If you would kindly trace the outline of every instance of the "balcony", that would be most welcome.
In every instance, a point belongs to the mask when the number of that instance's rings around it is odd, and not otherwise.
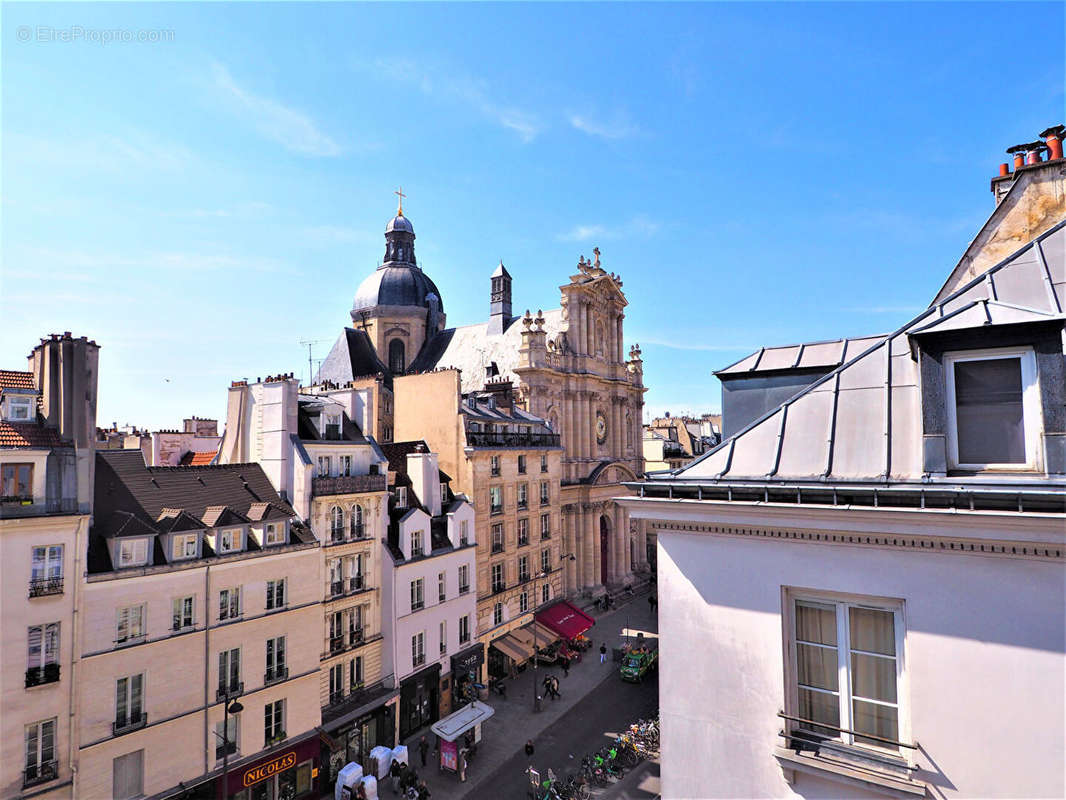
[[[288,679],[289,675],[289,671],[287,667],[282,666],[272,669],[268,669],[264,675],[264,686],[280,682]]]
[[[25,676],[25,685],[27,688],[60,681],[60,665],[56,663],[51,664],[47,664],[42,667],[32,667],[27,670]]]
[[[353,576],[348,579],[348,591],[353,593],[364,590],[366,587],[365,576],[360,574]]]
[[[316,497],[382,491],[386,489],[386,475],[353,475],[349,476],[325,477],[312,477],[312,496]]]
[[[228,687],[224,685],[220,685],[217,689],[216,694],[216,702],[222,702],[228,698],[234,698],[244,693],[244,686],[243,682],[231,682]]]
[[[132,714],[128,717],[118,717],[112,724],[112,735],[117,736],[125,734],[146,726],[147,717],[145,713]]]
[[[62,577],[53,577],[49,578],[34,578],[29,581],[29,597],[32,598],[53,595],[62,594],[64,590],[64,582]]]
[[[425,606],[424,600],[416,600],[411,602],[411,612],[423,609]]]
[[[53,760],[29,767],[24,770],[23,781],[23,788],[26,788],[53,780],[58,777],[58,765],[57,761]]]
[[[554,433],[511,433],[472,431],[466,431],[467,445],[471,447],[499,448],[560,447],[560,434]]]
[[[495,504],[490,506],[490,515],[499,515],[503,513],[503,508],[502,504]]]

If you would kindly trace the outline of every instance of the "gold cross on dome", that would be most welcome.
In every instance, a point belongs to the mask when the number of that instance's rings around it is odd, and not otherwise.
[[[402,216],[403,215],[402,206],[402,200],[406,196],[402,191],[402,185],[397,192],[395,190],[394,194],[398,195],[399,199],[398,210],[397,215]]]

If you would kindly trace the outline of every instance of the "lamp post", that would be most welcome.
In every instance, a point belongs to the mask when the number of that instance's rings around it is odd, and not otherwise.
[[[228,725],[228,716],[231,714],[237,714],[243,711],[243,705],[237,700],[229,701],[228,690],[225,699],[224,709],[223,744],[223,800],[229,800],[228,785],[228,760],[229,748]]]
[[[538,672],[538,637],[536,621],[537,597],[537,585],[535,577],[533,582],[534,598],[534,610],[533,614],[534,642],[533,667],[533,683],[534,681],[533,694],[534,702],[533,709],[535,713],[541,711],[541,698],[538,692],[539,686],[537,678]],[[565,554],[561,554],[559,559],[560,563],[566,560],[576,561],[576,556],[570,552]],[[545,570],[540,573],[540,577],[546,577],[550,578],[550,570]]]

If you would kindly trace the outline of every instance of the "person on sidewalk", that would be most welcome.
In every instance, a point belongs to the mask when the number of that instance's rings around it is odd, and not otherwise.
[[[600,663],[602,664],[606,663],[607,659],[607,648],[605,643],[601,643],[600,652]]]
[[[429,800],[431,793],[424,779],[417,784],[417,796],[418,800]]]
[[[392,794],[399,794],[400,790],[400,779],[402,771],[398,760],[394,758],[390,767],[389,772]]]
[[[559,690],[559,679],[555,676],[551,676],[551,691],[553,699],[557,699],[561,697]]]
[[[526,742],[524,749],[527,756],[527,759],[531,759],[535,751],[533,743],[531,739]]]
[[[460,781],[462,782],[466,782],[467,758],[468,749],[464,746],[459,752],[458,761],[458,765]]]
[[[649,594],[648,601],[650,610],[653,615],[656,614],[657,600],[654,594]]]
[[[569,673],[570,659],[566,657],[564,657],[561,662],[562,668],[564,673],[564,677],[568,677]]]
[[[426,767],[427,763],[427,757],[429,746],[425,735],[422,735],[418,745],[418,749],[420,754],[422,767]]]

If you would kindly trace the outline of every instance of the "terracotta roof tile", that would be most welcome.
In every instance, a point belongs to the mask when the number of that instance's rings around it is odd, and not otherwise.
[[[64,445],[56,430],[36,423],[22,423],[0,422],[0,447],[54,447]]]
[[[35,389],[33,381],[32,373],[28,372],[0,369],[0,389],[8,388]]]
[[[187,451],[183,454],[179,463],[180,466],[207,466],[211,464],[216,454],[214,451],[200,452]]]

